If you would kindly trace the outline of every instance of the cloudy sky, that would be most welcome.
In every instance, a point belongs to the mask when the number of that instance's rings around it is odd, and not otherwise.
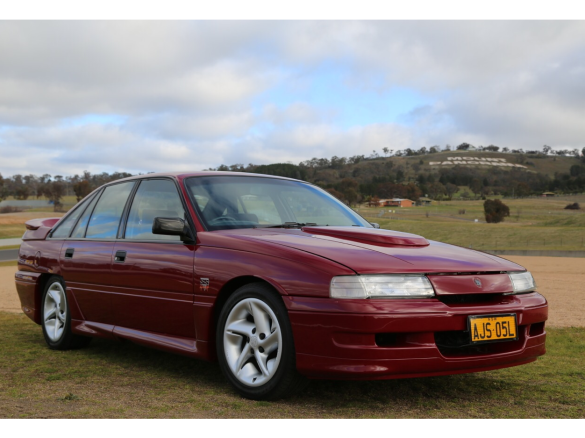
[[[540,150],[545,143],[559,149],[585,147],[585,21],[302,21],[68,21],[0,21],[0,173],[4,176],[20,173],[69,175],[82,172],[199,170],[224,164],[249,163],[297,162],[314,157],[368,155],[385,147],[395,150],[464,143]]]

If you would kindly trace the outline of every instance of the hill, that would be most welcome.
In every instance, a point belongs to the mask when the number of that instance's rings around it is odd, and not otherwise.
[[[296,165],[289,163],[280,163],[258,166],[250,165],[245,168],[241,165],[222,166],[217,170],[231,170],[278,175],[306,180],[321,186],[348,203],[352,204],[378,197],[382,199],[398,197],[416,200],[422,196],[427,196],[433,199],[474,198],[490,196],[504,196],[525,197],[550,191],[562,194],[581,193],[585,191],[585,164],[580,156],[562,156],[539,153],[508,153],[485,151],[462,151],[458,150],[387,157],[373,156],[369,157],[357,156],[346,158],[317,159],[307,160]]]

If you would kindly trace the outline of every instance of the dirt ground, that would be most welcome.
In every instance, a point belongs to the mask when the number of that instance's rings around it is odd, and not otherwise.
[[[530,270],[535,278],[539,292],[543,294],[549,302],[549,317],[548,324],[557,327],[585,327],[585,292],[584,288],[585,282],[585,258],[545,257],[505,256],[505,258],[520,264]],[[14,274],[18,268],[14,267],[0,267],[0,311],[13,312],[17,313],[21,312],[19,299],[14,284]]]

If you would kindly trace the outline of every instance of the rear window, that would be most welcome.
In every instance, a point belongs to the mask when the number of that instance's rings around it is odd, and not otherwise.
[[[122,214],[124,210],[128,197],[131,192],[135,182],[131,182],[121,183],[106,187],[93,212],[88,225],[85,238],[110,239],[116,238]]]
[[[74,211],[70,214],[61,222],[59,224],[56,230],[52,233],[51,238],[65,238],[69,237],[72,229],[93,198],[93,196],[91,196],[81,202],[78,206],[74,207]]]

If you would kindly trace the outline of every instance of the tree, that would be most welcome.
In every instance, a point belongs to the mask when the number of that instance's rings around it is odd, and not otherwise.
[[[30,192],[29,187],[25,185],[21,185],[15,189],[14,196],[15,199],[20,200],[24,200],[28,199]]]
[[[482,192],[483,186],[482,182],[479,179],[475,178],[471,181],[470,188],[471,190],[476,196]]]
[[[445,187],[447,195],[450,198],[448,199],[452,199],[453,196],[458,190],[459,189],[457,185],[451,183],[447,183]]]
[[[396,173],[396,181],[398,182],[402,182],[404,179],[405,175],[403,170],[399,169],[398,169]]]
[[[408,183],[405,187],[406,191],[406,198],[411,200],[413,201],[417,201],[422,195],[423,194],[421,189],[415,184],[411,182],[412,183]]]
[[[8,197],[8,190],[6,186],[5,188],[4,181],[5,181],[1,174],[0,175],[0,202]]]
[[[530,195],[531,190],[529,185],[523,182],[521,182],[516,184],[515,189],[515,196],[518,197],[526,197]]]
[[[360,198],[359,194],[356,189],[352,188],[345,190],[344,194],[347,201],[350,206],[356,204]]]
[[[509,207],[504,204],[501,200],[497,199],[493,200],[486,200],[484,203],[484,208],[485,218],[487,223],[498,223],[504,221],[504,217],[506,217],[510,215]]]
[[[570,172],[571,176],[575,177],[580,175],[585,174],[585,167],[580,165],[572,165],[570,169]]]
[[[544,145],[542,149],[543,154],[548,155],[552,149],[550,146],[546,145]]]
[[[73,189],[76,196],[77,202],[78,202],[86,196],[91,192],[92,188],[88,180],[83,180],[73,185]]]
[[[65,182],[57,180],[47,183],[43,186],[44,194],[54,205],[54,211],[61,211],[62,207],[61,199],[65,193]]]
[[[433,182],[435,183],[432,183],[427,186],[428,188],[429,194],[432,199],[437,199],[441,196],[447,193],[445,187],[442,183],[438,182]]]
[[[326,190],[326,191],[335,197],[339,200],[343,202],[345,202],[345,200],[344,195],[340,192],[332,188],[330,188]]]

